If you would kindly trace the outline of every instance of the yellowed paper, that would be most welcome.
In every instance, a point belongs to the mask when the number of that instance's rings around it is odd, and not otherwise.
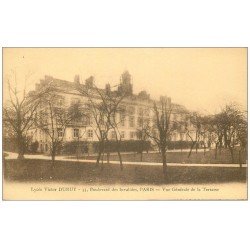
[[[3,200],[247,200],[247,88],[247,48],[3,48]]]

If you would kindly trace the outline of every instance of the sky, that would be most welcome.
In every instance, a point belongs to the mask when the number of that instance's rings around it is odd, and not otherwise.
[[[183,105],[189,109],[212,114],[217,112],[226,104],[232,102],[238,102],[245,110],[247,106],[247,48],[4,48],[3,53],[4,97],[7,96],[6,80],[12,69],[16,72],[18,81],[18,86],[21,90],[24,85],[24,76],[29,75],[27,83],[27,89],[34,89],[35,84],[46,75],[50,75],[63,80],[73,81],[75,75],[78,73],[83,81],[92,74],[95,78],[95,82],[97,86],[104,87],[106,83],[116,86],[119,82],[120,76],[126,69],[132,74],[134,94],[142,90],[146,90],[152,98],[158,99],[162,95],[166,95],[172,98],[172,102]]]

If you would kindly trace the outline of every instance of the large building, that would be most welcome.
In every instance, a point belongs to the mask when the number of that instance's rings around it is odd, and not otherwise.
[[[121,76],[120,82],[115,90],[113,90],[108,83],[104,89],[100,89],[100,91],[115,91],[118,93],[126,93],[128,94],[122,101],[120,105],[127,111],[121,114],[116,118],[120,120],[119,127],[119,133],[123,141],[124,140],[138,140],[138,131],[143,125],[143,123],[151,123],[154,117],[154,113],[152,109],[154,101],[150,97],[150,96],[145,90],[137,94],[133,94],[133,86],[130,74],[126,71]],[[76,89],[86,86],[90,87],[93,83],[93,77],[87,78],[84,84],[80,83],[80,78],[76,75],[73,82],[66,81],[47,76],[36,85],[35,92],[49,85],[56,89],[57,97],[55,101],[57,106],[69,106],[76,103],[80,103],[84,106],[88,100]],[[57,130],[58,136],[63,136],[63,142],[80,141],[84,141],[91,142],[98,141],[98,139],[95,128],[96,125],[94,119],[86,119],[86,117],[82,117],[82,119],[69,123],[65,129],[64,133],[58,128]],[[50,149],[50,137],[41,129],[35,128],[31,131],[33,140],[39,143],[38,151],[48,153]],[[183,121],[183,120],[187,119],[188,113],[185,107],[171,102],[171,97],[162,96],[172,108],[171,118],[173,122]],[[171,141],[188,141],[189,137],[185,132],[185,128],[179,126],[171,135]],[[115,131],[109,130],[108,136],[110,140],[115,139]],[[47,102],[40,104],[40,110],[46,110]]]

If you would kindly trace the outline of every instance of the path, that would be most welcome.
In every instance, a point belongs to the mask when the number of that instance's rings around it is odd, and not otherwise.
[[[206,164],[186,163],[168,163],[168,166],[172,166],[189,167],[239,167],[239,164]],[[78,159],[80,160],[67,158],[64,156],[57,156],[56,159],[58,161],[78,162],[93,163],[97,162],[95,161],[97,160],[92,160]],[[125,165],[134,165],[153,166],[162,166],[162,163],[150,162],[129,162],[123,161],[124,166]],[[51,160],[51,156],[41,155],[25,155],[26,160],[27,159],[36,159],[47,160]],[[18,154],[17,153],[9,152],[4,152],[8,154],[9,155],[4,158],[7,159],[17,159]],[[113,164],[119,164],[119,161],[111,161],[108,163]],[[247,167],[247,164],[242,164],[242,167]],[[107,163],[107,160],[102,162]]]

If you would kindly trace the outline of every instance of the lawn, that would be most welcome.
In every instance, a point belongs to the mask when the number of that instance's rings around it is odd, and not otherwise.
[[[122,172],[118,165],[109,164],[104,164],[103,168],[94,166],[95,164],[88,163],[56,161],[54,169],[53,180],[50,179],[50,161],[43,160],[26,159],[22,161],[14,160],[5,160],[4,165],[4,177],[7,181],[30,182],[44,182],[48,181],[76,183],[83,184],[152,184],[156,185],[167,184],[192,184],[215,183],[238,182],[245,183],[247,179],[247,168],[217,167],[180,167],[176,166],[172,167],[168,167],[166,179],[164,178],[161,166],[125,166]]]
[[[230,153],[228,149],[223,149],[218,151],[216,160],[215,157],[215,150],[211,150],[204,153],[200,151],[198,152],[193,151],[190,157],[188,159],[188,152],[170,152],[172,151],[167,152],[167,163],[189,163],[212,164],[216,164],[220,163],[225,164],[231,164],[232,162]],[[143,155],[143,162],[154,162],[161,163],[162,161],[160,153],[148,153],[144,152]],[[130,154],[122,154],[122,161],[133,162],[141,162],[141,155],[137,153],[132,153]],[[234,163],[239,163],[239,157],[238,150],[234,150],[234,156],[235,160]],[[242,163],[246,163],[247,153],[243,151],[242,156]],[[119,159],[117,155],[113,154],[110,156],[110,160],[118,161]],[[96,156],[86,156],[80,158],[87,159],[96,159]],[[70,158],[77,158],[74,156],[70,156]],[[106,156],[104,156],[103,160],[106,160]]]

